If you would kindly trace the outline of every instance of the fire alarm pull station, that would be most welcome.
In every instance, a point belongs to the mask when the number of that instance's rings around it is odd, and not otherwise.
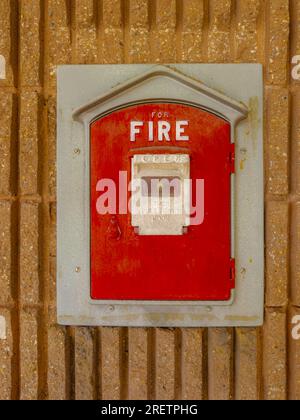
[[[263,323],[264,268],[263,217],[263,157],[262,70],[260,65],[105,65],[101,66],[59,66],[58,74],[58,322],[65,325],[164,326],[255,326]]]

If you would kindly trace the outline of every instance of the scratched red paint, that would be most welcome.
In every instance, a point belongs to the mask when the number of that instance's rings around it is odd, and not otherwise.
[[[232,148],[230,142],[230,124],[221,118],[200,109],[188,105],[163,103],[158,104],[140,104],[116,111],[91,123],[90,169],[91,239],[91,295],[93,299],[114,300],[212,300],[224,301],[230,299],[233,287],[232,264],[230,256],[231,239],[230,214],[230,180],[231,166],[230,155]],[[138,236],[131,225],[131,215],[99,215],[96,210],[96,201],[100,194],[96,190],[96,183],[103,178],[111,178],[118,184],[119,171],[127,171],[129,180],[131,176],[131,156],[140,153],[182,153],[191,155],[191,178],[205,179],[205,217],[203,225],[188,227],[187,235],[179,236]],[[142,129],[135,142],[130,142],[130,121],[157,121],[159,117],[152,118],[152,113],[158,111],[165,113],[170,117],[160,118],[171,122],[171,142],[148,141],[147,125]],[[179,142],[175,140],[175,123],[179,120],[189,120],[188,132],[191,140]]]

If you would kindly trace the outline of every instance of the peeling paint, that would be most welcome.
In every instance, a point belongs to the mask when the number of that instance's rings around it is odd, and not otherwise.
[[[247,272],[246,268],[242,267],[240,272],[243,279],[245,278]]]
[[[240,163],[240,169],[242,172],[245,168],[245,164],[247,159],[245,158],[241,160]]]
[[[240,159],[240,164],[239,166],[241,171],[243,171],[245,168],[245,164],[247,160],[247,149],[245,148],[241,148],[240,150],[240,154],[243,156],[241,160]]]

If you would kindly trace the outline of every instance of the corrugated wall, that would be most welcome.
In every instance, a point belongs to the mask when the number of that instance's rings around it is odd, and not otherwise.
[[[300,341],[292,341],[290,323],[293,316],[300,313],[300,84],[290,77],[291,56],[300,54],[300,2],[295,0],[20,0],[0,0],[0,52],[6,59],[7,79],[0,82],[0,315],[6,319],[7,339],[0,339],[0,399],[121,399],[151,398],[164,399],[300,399]],[[84,63],[145,63],[150,62],[259,62],[265,65],[266,262],[266,320],[262,329],[178,329],[66,328],[57,326],[55,309],[56,225],[56,65]]]

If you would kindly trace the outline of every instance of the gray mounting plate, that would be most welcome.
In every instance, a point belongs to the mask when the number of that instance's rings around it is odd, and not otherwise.
[[[57,276],[58,322],[63,325],[103,326],[194,327],[219,326],[260,326],[263,322],[264,286],[264,212],[263,189],[263,86],[262,65],[253,64],[176,64],[167,66],[155,65],[71,65],[58,67],[58,131],[57,146],[58,178],[58,222],[57,243],[58,253]],[[236,286],[234,298],[225,304],[218,302],[182,302],[92,301],[90,297],[90,278],[89,163],[89,122],[97,116],[126,103],[154,100],[161,97],[171,100],[192,102],[228,119],[232,126],[232,141],[236,143],[236,175],[232,180],[234,193],[232,197],[233,209],[232,254],[236,259]]]

